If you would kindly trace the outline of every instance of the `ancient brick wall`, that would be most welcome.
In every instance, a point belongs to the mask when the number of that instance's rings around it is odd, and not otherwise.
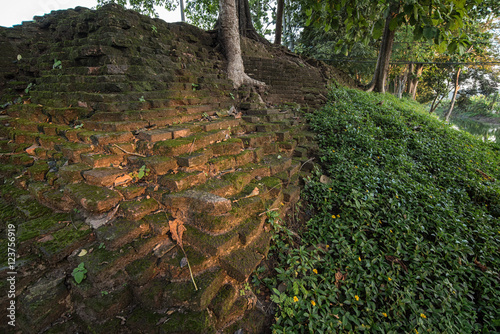
[[[185,24],[170,24],[110,5],[96,11],[80,8],[52,13],[29,23],[0,31],[0,45],[7,47],[0,57],[0,102],[4,104],[0,117],[0,215],[3,233],[7,222],[16,225],[18,328],[25,332],[116,332],[209,333],[225,327],[246,315],[257,328],[263,315],[253,308],[257,297],[242,287],[268,253],[271,236],[265,213],[272,209],[284,213],[299,200],[302,178],[310,168],[316,145],[299,113],[297,104],[312,106],[321,104],[326,83],[318,69],[282,58],[273,64],[273,57],[246,53],[248,72],[268,83],[263,105],[253,92],[242,89],[234,92],[224,73],[224,59],[217,50],[216,36]],[[83,263],[86,272],[84,281],[77,283],[71,273]],[[6,289],[7,263],[2,263],[0,273],[1,289]],[[186,229],[182,234],[182,248],[176,238],[182,226]],[[6,251],[7,239],[0,239],[0,248]],[[2,299],[0,307],[5,308],[9,300]],[[190,269],[198,288],[194,289]],[[232,326],[245,326],[241,321]]]

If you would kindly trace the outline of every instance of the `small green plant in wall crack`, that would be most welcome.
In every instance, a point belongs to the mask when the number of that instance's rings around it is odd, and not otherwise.
[[[84,262],[81,262],[77,267],[73,269],[72,275],[74,278],[76,283],[79,284],[86,278],[87,269],[84,266]]]
[[[131,177],[139,180],[146,176],[148,176],[150,172],[150,170],[148,167],[147,169],[145,165],[142,165],[138,171],[135,171],[129,174],[130,176]]]
[[[61,60],[57,60],[55,57],[52,69],[62,69],[62,62]]]

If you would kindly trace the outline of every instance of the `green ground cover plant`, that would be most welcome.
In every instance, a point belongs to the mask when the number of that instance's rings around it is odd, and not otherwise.
[[[389,96],[339,88],[332,89],[327,106],[310,116],[310,127],[316,132],[320,147],[323,170],[307,181],[303,194],[303,205],[312,215],[299,239],[286,231],[285,223],[281,221],[280,234],[275,236],[273,254],[278,258],[277,277],[267,279],[268,286],[274,287],[272,299],[277,305],[273,333],[351,333],[363,331],[373,333],[493,333],[500,332],[500,147],[496,144],[484,143],[470,135],[453,129],[432,117],[416,102]],[[330,178],[331,182],[319,182],[322,173]],[[276,217],[271,217],[272,225],[276,231]]]

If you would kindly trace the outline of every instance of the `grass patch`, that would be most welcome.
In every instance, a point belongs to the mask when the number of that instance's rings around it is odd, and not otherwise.
[[[307,181],[303,194],[305,209],[314,213],[302,233],[300,245],[287,232],[274,237],[274,253],[279,262],[276,277],[267,279],[268,287],[287,286],[284,290],[273,289],[272,299],[278,306],[272,333],[346,333],[362,331],[377,333],[494,333],[500,327],[500,188],[499,183],[500,147],[496,144],[484,143],[465,133],[457,131],[427,115],[420,105],[412,101],[396,99],[389,95],[370,94],[354,90],[336,89],[331,92],[328,105],[310,116],[310,126],[316,133],[320,148],[323,170]],[[332,179],[330,183],[319,182],[322,172]],[[283,231],[282,226],[271,223],[277,229]]]

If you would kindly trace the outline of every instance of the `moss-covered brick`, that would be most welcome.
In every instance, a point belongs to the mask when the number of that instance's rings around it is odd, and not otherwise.
[[[16,319],[22,332],[40,332],[63,314],[69,306],[66,299],[69,292],[65,285],[65,273],[63,269],[57,269],[46,274],[42,278],[32,285],[22,294],[19,297],[18,303],[20,319]]]
[[[66,225],[60,222],[67,222],[70,220],[70,216],[66,213],[59,213],[55,214],[50,214],[33,219],[27,221],[22,223],[18,227],[17,241],[21,242],[31,240],[39,236],[57,231]]]
[[[126,175],[125,171],[119,168],[109,167],[104,167],[100,168],[96,168],[87,170],[83,172],[83,176],[86,182],[92,185],[98,186],[109,187],[114,185],[116,180],[120,177]]]
[[[257,131],[260,132],[275,132],[275,133],[281,130],[283,125],[280,123],[266,123],[262,124],[257,124],[256,127]]]
[[[212,130],[214,131],[210,131],[196,134],[186,138],[193,138],[194,147],[194,151],[208,146],[219,141],[225,140],[228,135],[229,137],[230,131],[228,130]]]
[[[87,144],[92,144],[92,136],[96,135],[96,132],[94,131],[89,131],[78,129],[77,133],[76,131],[77,139],[80,141]]]
[[[297,144],[296,141],[292,140],[287,140],[289,141],[281,141],[277,142],[280,152],[293,152]]]
[[[67,225],[63,228],[51,233],[52,239],[42,243],[40,242],[36,245],[43,257],[50,262],[55,263],[60,261],[70,255],[73,251],[94,240],[95,238],[90,227],[86,224],[82,222],[77,223],[72,223]]]
[[[10,160],[11,164],[26,167],[32,166],[34,164],[35,158],[31,156],[26,153],[18,153],[20,154],[16,154],[12,155]]]
[[[172,139],[173,137],[172,131],[169,129],[154,129],[156,130],[144,131],[139,132],[138,137],[140,140],[144,140],[150,142],[157,142]]]
[[[37,181],[43,181],[45,178],[46,173],[49,171],[49,166],[47,162],[46,161],[42,161],[38,160],[40,161],[35,161],[35,163],[30,167],[28,169],[29,174],[32,180]]]
[[[216,121],[211,122],[204,125],[203,124],[203,129],[204,131],[208,131],[224,129],[230,129],[239,125],[240,121],[239,119],[229,118],[224,119],[223,117],[223,119]]]
[[[189,280],[182,282],[172,282],[164,288],[163,303],[167,307],[183,305],[187,301],[189,304],[191,309],[195,311],[205,309],[210,303],[223,284],[226,276],[224,272],[221,268],[216,267],[206,271],[199,275],[194,277],[198,290],[195,290],[193,282]]]
[[[0,164],[0,179],[7,179],[12,177],[13,176],[22,172],[23,168],[22,166],[7,164]]]
[[[107,248],[112,249],[117,249],[122,247],[122,246],[131,242],[135,239],[147,234],[151,231],[150,226],[148,222],[140,221],[131,221],[119,218],[111,224],[107,224],[102,226],[96,230],[97,237],[100,242],[104,242]]]
[[[120,209],[124,216],[128,219],[135,221],[139,220],[150,213],[157,210],[159,206],[158,202],[153,198],[148,198],[150,199],[145,199],[133,201],[123,202],[120,205]]]
[[[92,169],[87,165],[82,163],[78,163],[76,164],[66,165],[59,168],[59,177],[65,181],[67,183],[72,183],[79,182],[83,180],[82,172]]]
[[[156,313],[147,308],[141,307],[136,307],[128,317],[126,322],[127,326],[131,331],[133,333],[142,333],[140,332],[149,333],[154,333],[158,331],[157,325],[161,319],[164,319],[165,315],[163,312],[159,313]]]
[[[239,243],[239,237],[237,232],[233,230],[223,234],[219,235],[211,235],[189,225],[185,225],[186,229],[183,236],[185,242],[193,246],[198,249],[203,251],[213,256],[218,256],[225,253],[230,249],[235,246]]]
[[[167,209],[172,210],[176,209],[184,211],[192,210],[193,211],[203,212],[214,215],[226,213],[231,209],[231,202],[227,199],[207,192],[192,190],[188,190],[177,194],[163,194],[161,201],[162,203]]]
[[[232,185],[236,192],[240,192],[243,188],[245,186],[252,181],[253,177],[254,178],[252,174],[250,174],[245,171],[240,171],[242,172],[236,172],[227,174],[223,176],[223,179],[227,181],[231,182]]]
[[[134,153],[136,151],[136,147],[135,143],[131,142],[127,142],[129,143],[118,143],[110,145],[107,146],[106,150],[110,152],[110,154],[122,156],[128,155],[124,151],[130,152]]]
[[[240,137],[242,140],[244,144],[245,148],[253,148],[262,147],[266,144],[271,143],[275,141],[275,135],[271,133],[257,133],[255,134],[245,135]]]
[[[226,315],[230,310],[237,296],[237,291],[232,284],[225,284],[219,291],[216,296],[212,301],[209,307],[219,319]]]
[[[196,187],[195,190],[203,191],[208,192],[221,197],[226,197],[232,195],[235,191],[233,187],[231,182],[224,180],[216,178],[212,178],[203,184]]]
[[[290,131],[286,130],[282,130],[284,131],[280,131],[276,132],[277,140],[280,142],[282,142],[290,140],[291,136]]]
[[[235,161],[237,167],[242,166],[253,162],[254,160],[254,151],[252,150],[244,150],[244,151],[234,156],[235,157]]]
[[[155,156],[152,156],[142,159],[143,163],[151,170],[151,172],[157,175],[164,175],[172,171],[177,169],[177,160],[171,157]]]
[[[262,230],[260,234],[258,236],[254,241],[251,246],[254,250],[256,252],[263,255],[265,257],[267,257],[269,250],[272,237],[272,232],[264,230]]]
[[[34,197],[30,195],[21,195],[15,198],[15,200],[18,210],[22,212],[25,218],[30,219],[38,218],[38,217],[49,214],[53,211],[36,201]]]
[[[240,241],[244,246],[251,242],[251,240],[261,232],[264,219],[265,221],[265,216],[260,217],[253,217],[248,219],[240,225],[237,229]]]
[[[11,125],[14,129],[30,132],[38,132],[38,129],[39,123],[34,121],[23,118],[16,118],[18,119],[13,119],[10,121]],[[12,109],[12,108],[13,107],[9,108]]]
[[[263,158],[263,162],[265,163],[269,166],[271,174],[272,175],[276,174],[285,170],[290,167],[292,162],[291,158],[286,157],[282,155],[268,155]]]
[[[123,156],[117,155],[111,155],[99,153],[97,154],[89,153],[81,154],[82,162],[88,165],[93,168],[109,167],[118,166],[123,160]]]
[[[256,252],[251,248],[241,248],[233,251],[229,254],[221,258],[220,262],[222,267],[227,271],[230,276],[240,282],[244,282],[251,274],[262,260],[263,259],[263,255]]]
[[[22,143],[31,144],[35,142],[40,135],[39,133],[26,131],[18,130],[11,130],[9,133],[9,137],[19,144]]]
[[[149,256],[136,260],[132,262],[125,267],[125,271],[126,271],[133,284],[138,285],[143,285],[152,279],[155,275],[157,270],[157,266],[158,258],[153,255],[149,255]]]
[[[158,142],[153,146],[153,151],[155,155],[175,156],[187,153],[191,150],[194,150],[192,143],[192,141],[185,139],[176,139]]]
[[[132,301],[132,293],[128,285],[123,287],[123,285],[112,291],[103,290],[99,291],[97,295],[83,299],[84,308],[79,309],[77,313],[84,319],[90,319],[105,320],[113,317],[128,306]]]
[[[184,154],[177,157],[176,157],[178,165],[184,167],[189,167],[200,166],[205,165],[212,154],[212,150],[206,150],[208,151],[195,152],[191,154]]]
[[[102,134],[95,134],[91,136],[91,138],[92,142],[96,145],[104,146],[105,145],[119,143],[132,141],[134,137],[131,132],[127,131],[123,131],[121,132],[110,132]]]
[[[173,281],[181,281],[190,280],[190,271],[186,263],[182,264],[183,258],[187,257],[193,275],[197,276],[198,273],[207,269],[207,267],[213,265],[213,260],[210,256],[203,253],[190,246],[186,245],[184,247],[184,253],[179,246],[174,248],[168,253],[162,257],[161,267],[167,267]]]
[[[283,191],[283,195],[284,201],[294,204],[299,200],[300,196],[300,187],[299,187],[295,185],[290,185]]]
[[[212,169],[217,173],[221,171],[227,170],[235,167],[236,165],[234,156],[228,155],[224,156],[220,156],[215,158],[210,159],[208,162],[211,166]]]
[[[215,156],[224,155],[234,155],[240,153],[243,148],[243,143],[241,139],[239,138],[231,138],[229,139],[212,145],[211,148]]]
[[[42,194],[40,199],[42,203],[46,204],[50,207],[60,211],[67,212],[72,211],[76,206],[75,202],[70,198],[66,195],[64,193],[61,189],[52,189],[47,191]]]
[[[166,235],[169,231],[170,230],[169,226],[169,222],[172,218],[170,215],[165,212],[159,212],[157,213],[148,215],[143,218],[140,222],[142,223],[149,224],[150,227],[152,232],[157,235]]]
[[[124,198],[126,200],[130,200],[143,195],[145,192],[146,188],[147,187],[139,185],[134,184],[127,186],[120,186],[115,188],[115,190],[119,192]]]
[[[172,192],[178,192],[194,186],[199,184],[205,182],[207,177],[204,172],[192,172],[190,173],[180,172],[175,174],[169,174],[161,176],[158,180],[159,184],[165,187]]]
[[[87,144],[69,142],[59,145],[56,146],[56,149],[60,150],[63,154],[64,157],[68,159],[72,162],[77,163],[81,161],[81,159],[80,155],[84,153],[88,153],[92,151],[94,149],[93,145]]]
[[[64,189],[65,193],[74,201],[85,209],[89,211],[97,213],[109,211],[121,201],[122,197],[118,192],[110,189],[83,183],[67,185]]]
[[[50,135],[40,134],[38,138],[38,142],[40,143],[40,146],[48,150],[54,150],[58,145],[62,145],[67,142],[65,139],[59,136],[55,135]]]
[[[214,327],[215,321],[210,313],[206,309],[198,312],[175,312],[171,314],[168,321],[160,325],[161,333],[170,334],[212,334],[216,332]]]

